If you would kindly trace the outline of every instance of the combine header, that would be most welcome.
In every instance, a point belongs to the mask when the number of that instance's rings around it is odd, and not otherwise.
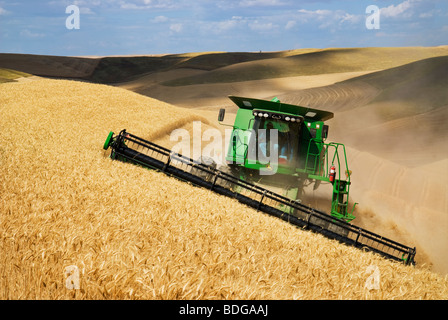
[[[325,143],[329,127],[323,123],[334,116],[331,112],[280,103],[277,99],[270,101],[237,97],[230,97],[239,107],[233,128],[229,149],[226,156],[227,166],[219,167],[216,163],[199,160],[194,160],[131,134],[124,130],[116,135],[111,131],[102,147],[106,150],[111,148],[110,158],[156,170],[232,198],[259,211],[275,216],[301,228],[310,230],[348,245],[379,254],[386,258],[414,265],[416,249],[404,245],[349,223],[356,217],[347,208],[350,183],[350,171],[347,164],[344,145],[337,143]],[[300,199],[304,186],[314,183],[314,188],[318,188],[321,182],[327,182],[333,184],[331,214],[303,205]],[[262,154],[266,155],[266,151],[277,155],[275,161],[267,162],[252,156]],[[283,191],[281,195],[264,186],[280,187]],[[223,122],[225,112],[221,108],[218,121]],[[272,137],[262,138],[262,134],[270,133],[279,134]],[[340,170],[345,170],[345,180],[340,177]]]

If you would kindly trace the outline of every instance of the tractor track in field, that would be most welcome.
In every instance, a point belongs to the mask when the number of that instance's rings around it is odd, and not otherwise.
[[[365,105],[375,98],[379,93],[380,91],[372,86],[361,81],[358,81],[353,83],[337,83],[332,85],[321,87],[305,89],[283,94],[278,96],[280,100],[287,103],[328,109],[332,111],[346,111],[353,108]]]
[[[401,168],[400,168],[395,177],[393,180],[392,188],[391,193],[394,196],[399,196],[400,187],[403,179],[407,170],[407,169],[403,167]]]

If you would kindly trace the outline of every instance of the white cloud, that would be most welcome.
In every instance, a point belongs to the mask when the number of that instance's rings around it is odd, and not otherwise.
[[[151,20],[151,22],[156,23],[160,23],[167,22],[169,19],[165,16],[159,16],[155,17],[155,18]]]
[[[356,24],[360,22],[362,18],[362,15],[357,15],[351,14],[343,10],[321,10],[319,9],[314,11],[310,10],[300,9],[299,11],[298,9],[299,17],[297,20],[303,23],[307,23],[309,22],[315,24],[317,23],[319,29],[333,28],[338,25],[349,24]]]
[[[176,7],[178,6],[172,2],[174,1],[170,0],[119,0],[120,8],[125,9],[137,10],[146,9],[171,9]]]
[[[9,12],[1,7],[0,8],[0,15],[5,15],[9,13]]]
[[[171,24],[170,26],[170,30],[177,33],[181,32],[183,28],[183,25],[181,23],[177,23],[175,24]]]
[[[240,0],[239,6],[244,7],[263,6],[274,6],[283,5],[283,2],[278,0],[242,0],[241,2]]]
[[[82,14],[86,14],[91,15],[95,14],[90,8],[86,7],[80,7],[79,10],[80,8],[80,13]]]
[[[439,16],[443,13],[442,10],[438,9],[434,9],[427,12],[423,12],[419,14],[419,18],[431,18],[435,16]],[[448,12],[447,15],[448,17]]]
[[[205,21],[207,22],[201,21],[195,25],[199,25],[200,31],[205,34],[210,34],[208,33],[217,34],[222,34],[238,28],[247,26],[247,20],[240,16],[234,16],[230,19],[219,21]]]
[[[133,3],[122,3],[120,6],[121,9],[132,9],[130,10],[144,9],[147,7],[145,6],[139,6]]]
[[[101,5],[101,1],[97,0],[98,1],[92,1],[80,0],[76,0],[72,2],[74,3],[69,3],[79,6],[84,6],[88,5],[97,6]]]
[[[318,9],[314,11],[310,10],[299,10],[299,12],[303,12],[308,13],[320,15],[329,15],[337,11],[325,9]]]
[[[340,20],[340,23],[342,23],[346,22],[355,24],[356,23],[360,22],[361,18],[361,16],[359,15],[355,15],[347,13],[343,14]]]
[[[296,21],[291,20],[289,21],[288,21],[285,27],[286,30],[290,30],[291,29],[296,25]]]
[[[302,9],[298,10],[298,12],[303,14],[317,16],[324,16],[329,15],[333,12],[332,11],[328,10],[320,10],[320,9],[313,11],[311,10]]]
[[[406,16],[410,16],[413,13],[409,13],[409,9],[413,6],[413,4],[420,1],[421,0],[405,0],[405,1],[395,6],[396,5],[392,5],[380,9],[381,15],[381,16],[386,17],[390,17],[403,16],[403,15],[407,10]]]
[[[262,32],[271,30],[277,27],[276,25],[275,25],[271,22],[260,22],[257,20],[254,21],[249,23],[248,25],[250,29],[254,31],[258,31]]]
[[[434,15],[433,14],[432,12],[427,12],[419,14],[419,18],[430,18]]]
[[[27,29],[25,29],[20,32],[21,37],[22,36],[28,38],[41,38],[45,36],[45,34],[41,33],[33,32]]]
[[[215,23],[214,25],[218,32],[219,31],[226,31],[234,28],[238,25],[239,21],[234,19],[232,19],[230,20],[220,21]]]

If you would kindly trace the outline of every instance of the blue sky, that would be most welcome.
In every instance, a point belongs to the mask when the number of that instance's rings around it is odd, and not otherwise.
[[[448,45],[448,0],[344,0],[340,1],[326,0],[214,0],[46,0],[0,0],[0,52],[77,56],[82,55],[121,55],[175,53],[213,51],[274,51],[304,48],[395,46],[429,46]],[[366,20],[372,13],[365,13],[368,5],[376,5],[380,10],[379,30],[366,28]],[[79,29],[68,29],[65,24],[72,12],[66,13],[68,5],[76,5],[79,9]]]

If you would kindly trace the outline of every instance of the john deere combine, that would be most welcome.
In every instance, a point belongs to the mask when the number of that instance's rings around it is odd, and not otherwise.
[[[334,117],[332,112],[281,103],[276,97],[272,101],[231,96],[229,98],[239,107],[233,124],[231,137],[226,157],[226,166],[212,161],[194,160],[122,130],[117,136],[110,132],[103,146],[105,150],[111,148],[110,158],[135,164],[160,171],[196,185],[233,198],[255,209],[280,218],[300,227],[314,231],[349,245],[375,252],[387,258],[413,265],[416,250],[351,224],[355,203],[352,208],[348,208],[351,172],[348,167],[344,144],[330,142],[326,143],[329,127],[324,122]],[[322,182],[332,184],[331,205],[330,214],[302,204],[301,197],[304,187],[312,184],[314,189],[318,188]],[[221,124],[224,120],[225,110],[221,108],[218,119]],[[274,192],[276,187],[282,192]]]
[[[332,183],[333,187],[331,215],[338,219],[342,219],[349,222],[355,218],[352,213],[355,206],[349,213],[348,204],[350,181],[350,177],[344,145],[339,143],[326,143],[329,127],[323,122],[332,118],[334,113],[282,103],[276,98],[270,101],[230,96],[230,99],[239,107],[233,127],[232,136],[226,159],[232,174],[245,181],[263,185],[276,186],[282,190],[284,195],[290,199],[300,201],[304,186],[314,182],[314,189],[318,188],[322,181]],[[221,109],[219,118],[220,124],[224,119],[225,109]],[[345,172],[343,177],[340,172]]]

